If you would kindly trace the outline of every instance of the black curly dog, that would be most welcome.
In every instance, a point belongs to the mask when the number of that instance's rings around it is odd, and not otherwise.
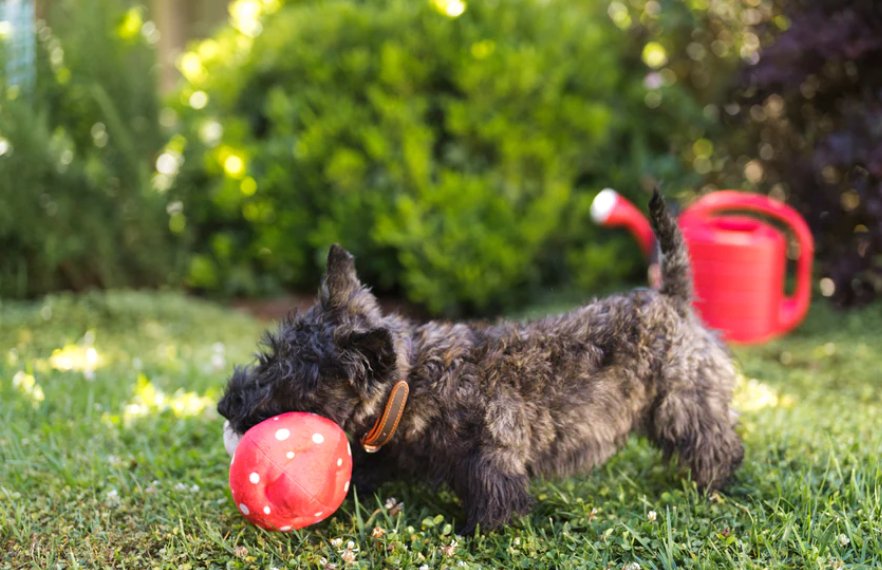
[[[391,478],[416,478],[449,485],[461,499],[467,516],[461,533],[493,529],[530,509],[529,481],[534,476],[562,476],[586,471],[610,458],[633,432],[644,434],[668,456],[676,454],[701,490],[713,491],[724,485],[744,457],[729,409],[736,372],[726,349],[713,333],[706,329],[691,308],[692,287],[688,256],[679,230],[656,191],[649,205],[662,256],[662,285],[659,291],[641,289],[596,301],[563,315],[525,323],[505,321],[483,326],[441,322],[415,323],[395,314],[382,314],[375,298],[356,276],[353,257],[338,245],[331,248],[318,302],[306,312],[286,319],[275,333],[267,335],[257,364],[235,371],[217,408],[238,435],[267,418],[286,411],[311,411],[333,419],[346,431],[354,445],[382,413],[392,387],[402,379],[408,382],[411,393],[396,433],[377,453],[355,453],[353,483],[369,488]]]

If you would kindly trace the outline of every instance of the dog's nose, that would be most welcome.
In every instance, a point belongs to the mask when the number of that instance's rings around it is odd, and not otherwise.
[[[242,437],[232,429],[228,420],[224,422],[223,431],[223,438],[225,449],[230,456],[233,456],[241,438]]]

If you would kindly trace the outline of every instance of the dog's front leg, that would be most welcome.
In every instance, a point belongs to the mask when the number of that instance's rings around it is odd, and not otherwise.
[[[501,459],[495,451],[478,450],[458,464],[454,478],[454,488],[463,504],[466,516],[465,524],[458,528],[457,533],[463,535],[474,533],[479,526],[482,531],[492,530],[509,522],[514,516],[528,512],[534,502],[528,492],[529,480],[525,473],[515,465]]]
[[[367,497],[375,493],[379,486],[395,477],[394,464],[387,455],[386,450],[381,450],[376,453],[367,453],[359,446],[353,446],[353,460],[352,483],[360,498]]]

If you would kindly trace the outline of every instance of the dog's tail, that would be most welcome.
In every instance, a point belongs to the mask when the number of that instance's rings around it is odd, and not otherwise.
[[[670,213],[657,187],[653,193],[649,206],[651,222],[660,251],[660,264],[662,281],[660,292],[676,301],[681,305],[685,307],[691,304],[693,297],[693,289],[691,269],[688,254],[683,237],[674,219]]]

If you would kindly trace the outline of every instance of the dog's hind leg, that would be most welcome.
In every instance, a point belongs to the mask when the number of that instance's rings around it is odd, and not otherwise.
[[[673,366],[663,372],[665,378],[660,384],[660,392],[652,413],[649,429],[650,438],[661,448],[667,458],[675,452],[682,463],[690,469],[693,478],[700,490],[713,491],[724,486],[740,464],[744,453],[742,443],[734,428],[730,405],[732,386],[734,382],[734,373],[728,359],[703,359],[699,365],[690,370],[686,367]]]

